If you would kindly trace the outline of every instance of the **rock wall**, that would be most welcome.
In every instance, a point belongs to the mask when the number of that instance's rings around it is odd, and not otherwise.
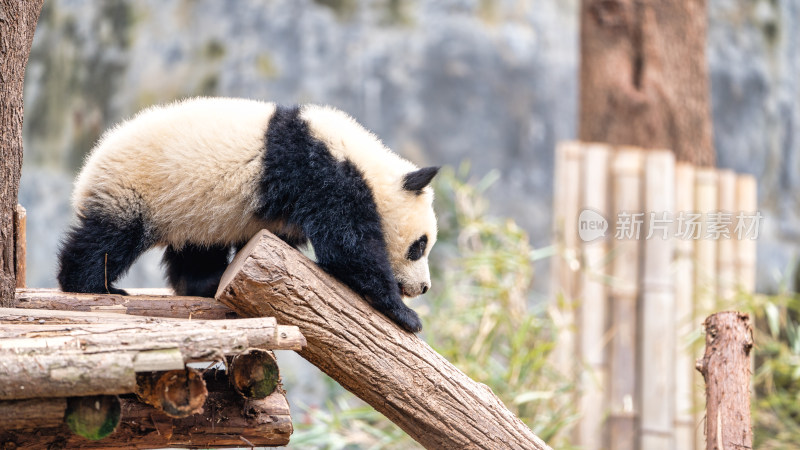
[[[105,1],[51,0],[46,3],[36,34],[26,82],[25,163],[20,201],[29,209],[29,285],[55,286],[55,246],[69,220],[68,185],[87,151],[103,130],[147,105],[193,95],[243,96],[287,103],[307,102],[328,103],[346,110],[379,135],[391,147],[420,164],[457,164],[469,159],[476,177],[497,169],[502,177],[491,190],[493,212],[513,217],[529,231],[536,247],[549,245],[553,152],[556,141],[575,137],[577,116],[578,34],[578,1],[473,0],[421,1],[380,0],[164,1]],[[776,289],[775,273],[784,273],[798,252],[798,188],[800,184],[800,45],[800,0],[743,2],[711,0],[709,43],[715,134],[719,165],[759,176],[762,213],[766,216],[759,239],[759,287],[765,290]],[[122,285],[161,285],[156,253],[137,265]]]

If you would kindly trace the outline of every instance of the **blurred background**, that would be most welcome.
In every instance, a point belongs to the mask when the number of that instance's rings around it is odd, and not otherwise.
[[[551,242],[554,149],[557,142],[576,138],[579,61],[578,0],[423,0],[118,1],[47,0],[42,11],[25,77],[25,152],[19,202],[28,209],[28,287],[55,287],[57,243],[72,218],[69,202],[72,181],[86,154],[104,130],[149,105],[197,95],[246,97],[289,104],[309,102],[333,105],[347,112],[377,134],[391,148],[420,165],[446,165],[456,168],[445,173],[438,189],[443,240],[436,268],[440,282],[418,306],[430,325],[447,299],[457,295],[477,301],[460,307],[455,325],[428,332],[427,340],[463,369],[472,364],[538,433],[556,440],[574,412],[546,404],[562,386],[544,383],[546,376],[514,387],[505,375],[479,360],[458,362],[464,355],[511,351],[503,357],[542,375],[544,355],[505,348],[458,347],[458,335],[471,335],[487,308],[496,308],[480,292],[504,299],[501,308],[530,307],[530,344],[522,347],[546,353],[539,334],[548,324],[539,308],[548,291],[547,250]],[[709,0],[707,45],[717,166],[757,176],[760,211],[764,217],[758,237],[758,292],[776,295],[796,290],[795,264],[800,241],[800,0]],[[356,424],[333,445],[351,445],[355,435],[369,443],[405,445],[400,431],[376,423],[370,413],[338,395],[337,386],[292,355],[279,355],[296,422],[307,419],[306,442],[335,438],[345,422]],[[120,287],[164,287],[159,252],[149,252],[131,271]],[[492,277],[472,263],[494,248],[512,249],[511,256],[493,253]],[[486,245],[464,248],[461,232],[477,233]],[[507,323],[510,337],[521,324]]]

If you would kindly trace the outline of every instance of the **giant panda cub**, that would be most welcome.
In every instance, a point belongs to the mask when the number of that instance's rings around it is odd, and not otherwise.
[[[428,255],[438,236],[430,183],[439,168],[419,168],[386,148],[379,139],[342,111],[314,105],[288,107],[252,100],[220,98],[197,98],[148,109],[105,133],[88,157],[74,187],[73,202],[78,221],[67,233],[60,251],[58,280],[63,291],[126,294],[112,285],[143,252],[155,246],[166,247],[163,260],[169,282],[178,295],[213,296],[233,249],[239,249],[262,228],[268,229],[294,247],[312,243],[319,265],[368,299],[375,308],[409,332],[421,331],[420,318],[402,300],[425,293],[430,287]]]

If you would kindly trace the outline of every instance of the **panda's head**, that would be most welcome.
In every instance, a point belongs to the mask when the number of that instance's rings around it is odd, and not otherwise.
[[[425,293],[431,286],[430,273],[428,265],[428,256],[437,239],[437,226],[433,208],[433,191],[429,184],[438,171],[439,167],[427,167],[405,173],[399,181],[399,201],[391,212],[387,211],[384,223],[384,231],[390,263],[402,295],[408,297],[415,297]]]
[[[361,170],[374,196],[383,231],[389,260],[399,288],[405,297],[415,297],[427,291],[431,285],[428,258],[429,253],[436,240],[437,228],[433,207],[433,190],[430,183],[438,171],[438,167],[419,168],[390,150],[374,135],[345,113],[334,108],[314,105],[304,105],[301,115],[308,124],[313,137],[323,143],[338,161],[350,160]]]

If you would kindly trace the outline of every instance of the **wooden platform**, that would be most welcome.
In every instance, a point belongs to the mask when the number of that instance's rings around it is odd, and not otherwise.
[[[71,390],[67,393],[52,389],[42,396],[23,395],[20,386],[27,377],[19,378],[19,383],[6,383],[4,400],[0,401],[0,448],[30,449],[47,448],[208,448],[286,446],[294,429],[285,392],[280,385],[264,399],[246,398],[234,389],[225,370],[202,370],[207,393],[202,412],[181,418],[169,417],[163,410],[145,403],[128,389],[110,390],[111,394],[119,393],[120,417],[114,432],[99,440],[90,440],[74,433],[64,421],[72,395],[84,395]],[[82,352],[97,356],[92,334],[104,327],[115,333],[137,330],[136,335],[146,343],[150,328],[159,327],[171,330],[185,329],[189,320],[192,327],[232,329],[248,320],[224,320],[240,318],[233,311],[212,298],[174,296],[170,289],[137,289],[129,291],[130,295],[64,293],[56,289],[38,289],[18,288],[16,292],[17,308],[0,308],[0,352],[7,352],[6,363],[16,358],[66,360]],[[258,327],[275,327],[275,344],[261,346],[267,348],[302,348],[279,343],[298,334],[295,327],[276,326],[274,318],[258,319]],[[223,348],[208,340],[207,353],[213,360],[245,351],[245,347],[260,346],[244,339],[241,346]],[[66,346],[62,357],[60,348],[36,345],[36,341],[55,338],[64,340],[75,339],[86,343],[77,347]],[[136,381],[126,380],[125,386],[139,385],[139,374],[163,374],[165,371],[142,372],[134,366],[129,375],[136,375]],[[0,373],[26,367],[36,372],[38,365],[3,365],[0,354]],[[119,342],[123,353],[133,346],[133,334]],[[38,371],[44,383],[49,383],[53,375],[44,368]],[[185,360],[199,360],[185,356],[176,360],[182,372]],[[216,339],[221,333],[210,331],[209,339]],[[81,376],[89,376],[96,371],[86,369]],[[175,342],[176,349],[189,341]],[[139,351],[149,353],[143,346]]]

